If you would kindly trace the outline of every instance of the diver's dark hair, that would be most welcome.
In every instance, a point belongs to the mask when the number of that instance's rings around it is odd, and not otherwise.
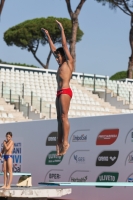
[[[7,131],[6,136],[9,135],[12,137],[12,132],[8,132]]]
[[[63,47],[60,47],[56,49],[57,50],[53,52],[56,54],[61,54],[61,56],[65,56],[65,53]]]

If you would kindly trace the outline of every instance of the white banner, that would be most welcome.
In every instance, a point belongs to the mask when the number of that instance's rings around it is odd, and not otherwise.
[[[43,120],[37,121],[6,124],[0,124],[0,141],[1,147],[7,131],[11,131],[13,134],[13,138],[15,145],[13,156],[14,167],[13,168],[14,172],[32,172],[33,186],[38,186],[38,182],[54,182],[109,182],[133,182],[133,114],[125,114],[123,115],[118,115],[94,117],[89,117],[70,119],[70,131],[69,138],[70,148],[65,156],[56,156],[56,149],[55,147],[57,135],[57,120]],[[83,187],[80,186],[76,187],[72,187],[72,194],[66,197],[67,199],[82,200],[116,200],[120,199],[123,200],[132,198],[133,192],[132,187],[91,187],[87,186]],[[0,177],[2,183],[4,177]],[[13,184],[17,180],[13,179]]]

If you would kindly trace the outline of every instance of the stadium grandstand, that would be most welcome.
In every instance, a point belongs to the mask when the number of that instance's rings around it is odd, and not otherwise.
[[[57,87],[56,82],[56,70],[49,70],[34,68],[27,67],[23,67],[12,65],[0,64],[0,96],[1,94],[0,103],[0,123],[24,121],[42,119],[56,118],[56,113],[55,100]],[[78,117],[108,115],[127,113],[133,113],[133,101],[131,100],[133,95],[133,89],[131,79],[122,80],[118,81],[111,81],[108,76],[104,76],[91,74],[73,73],[72,78],[70,83],[73,91],[73,96],[69,112],[69,117]]]

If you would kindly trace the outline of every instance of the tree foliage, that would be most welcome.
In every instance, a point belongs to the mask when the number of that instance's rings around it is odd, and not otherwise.
[[[110,80],[114,80],[125,79],[127,76],[127,71],[121,71],[116,73],[110,77]]]
[[[24,64],[20,63],[13,63],[2,61],[0,58],[0,64],[14,65],[19,66],[28,67],[35,68],[39,68],[39,67],[32,65],[30,65],[23,63]]]
[[[110,8],[110,9],[114,9],[118,8],[126,14],[131,16],[132,12],[131,8],[133,8],[133,4],[132,0],[95,0],[98,2],[103,4],[101,5],[106,5],[106,3],[108,3]]]
[[[72,31],[72,27],[71,20],[70,20],[66,18],[61,18],[49,17],[47,18],[38,18],[30,20],[25,21],[15,26],[8,29],[4,34],[4,40],[8,46],[12,46],[14,45],[21,48],[21,49],[25,49],[31,52],[37,61],[45,68],[47,68],[47,66],[41,62],[37,56],[36,55],[39,45],[40,44],[45,45],[48,43],[47,39],[41,31],[41,28],[44,28],[48,30],[52,39],[54,44],[61,44],[61,34],[59,29],[55,21],[56,19],[62,23],[65,31],[66,37],[68,44],[70,43]],[[76,42],[79,42],[81,39],[83,35],[83,32],[78,28],[77,36],[76,38]]]

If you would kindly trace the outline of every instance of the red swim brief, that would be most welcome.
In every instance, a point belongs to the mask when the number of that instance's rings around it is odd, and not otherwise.
[[[57,91],[57,97],[58,97],[62,94],[66,94],[70,96],[72,99],[72,92],[71,88],[64,88],[62,89]]]

